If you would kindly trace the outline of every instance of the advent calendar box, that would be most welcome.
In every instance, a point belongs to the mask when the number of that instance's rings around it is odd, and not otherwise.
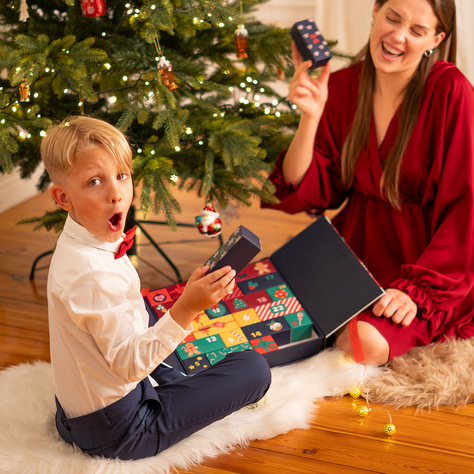
[[[231,352],[252,349],[262,354],[271,366],[286,364],[316,354],[325,348],[329,337],[338,329],[384,294],[383,290],[337,232],[327,218],[321,217],[284,245],[268,258],[246,265],[237,275],[234,290],[215,306],[207,309],[195,318],[192,333],[179,346],[167,362],[191,375],[211,366]],[[184,283],[178,289],[174,286],[151,292],[145,297],[152,325],[158,320],[181,294]]]

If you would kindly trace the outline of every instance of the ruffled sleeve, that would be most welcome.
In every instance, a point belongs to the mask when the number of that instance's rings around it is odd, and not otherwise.
[[[472,86],[453,65],[444,72],[439,85],[433,84],[433,94],[429,97],[431,104],[426,113],[436,109],[437,133],[430,137],[433,147],[433,159],[425,182],[421,205],[425,208],[433,208],[432,216],[426,228],[429,233],[429,243],[419,257],[414,263],[402,265],[400,277],[389,286],[404,291],[417,303],[420,317],[428,319],[439,313],[447,313],[462,303],[473,290],[474,282],[474,108],[474,92]],[[422,112],[419,119],[423,120]]]

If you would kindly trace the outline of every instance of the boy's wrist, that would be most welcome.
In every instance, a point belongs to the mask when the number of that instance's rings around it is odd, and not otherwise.
[[[170,310],[170,314],[173,320],[180,325],[183,329],[187,329],[194,319],[199,313],[200,311],[192,307],[192,305],[187,305],[181,296],[175,303]]]

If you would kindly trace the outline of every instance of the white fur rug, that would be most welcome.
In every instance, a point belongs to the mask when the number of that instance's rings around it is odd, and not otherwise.
[[[125,461],[102,459],[87,456],[62,441],[56,431],[54,424],[54,401],[51,366],[47,363],[23,364],[0,371],[0,472],[5,473],[83,474],[168,473],[174,468],[187,469],[209,458],[247,444],[253,440],[270,438],[297,428],[304,429],[308,427],[316,409],[314,401],[329,396],[342,396],[369,378],[378,374],[380,369],[347,362],[341,351],[329,349],[304,361],[288,366],[272,368],[273,382],[267,396],[267,403],[255,410],[243,409],[207,427],[156,456],[136,461]]]

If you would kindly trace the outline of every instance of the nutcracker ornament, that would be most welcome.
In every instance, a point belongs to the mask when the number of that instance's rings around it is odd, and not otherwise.
[[[165,56],[161,56],[158,63],[158,70],[160,73],[162,79],[167,88],[171,91],[179,87],[178,86],[175,81],[175,77],[174,73],[173,68],[170,61],[166,60]]]
[[[218,236],[222,231],[222,224],[219,218],[219,213],[215,211],[215,210],[211,204],[208,204],[201,212],[200,216],[195,217],[195,224],[201,234],[205,235],[207,237],[212,238]]]
[[[235,30],[234,35],[235,44],[237,49],[237,58],[242,59],[248,58],[247,50],[248,44],[249,35],[247,29],[242,25],[238,25],[238,28]]]
[[[106,2],[105,0],[80,0],[81,4],[81,8],[83,16],[87,18],[91,18],[100,17],[106,14],[107,11]]]
[[[19,87],[20,97],[20,102],[29,102],[30,92],[29,87],[26,83],[26,78],[23,78],[21,82]]]

